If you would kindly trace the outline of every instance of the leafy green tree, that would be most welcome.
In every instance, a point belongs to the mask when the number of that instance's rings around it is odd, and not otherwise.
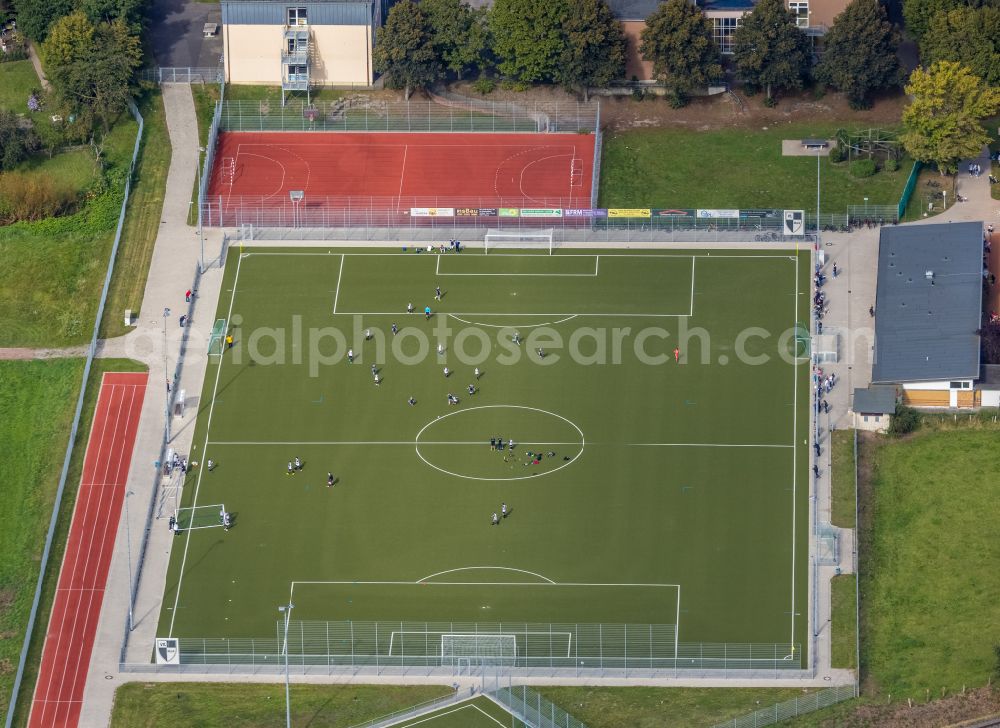
[[[46,39],[52,23],[71,12],[73,8],[73,0],[16,0],[15,5],[18,26],[28,38],[40,43]]]
[[[589,88],[606,86],[613,80],[623,78],[625,74],[625,55],[626,41],[622,25],[616,18],[605,0],[575,0],[570,6],[568,16],[563,25],[565,40],[555,80],[568,89],[581,91],[585,100],[589,100]]]
[[[760,0],[751,13],[744,17],[743,24],[734,32],[734,60],[741,76],[752,86],[766,89],[768,101],[772,99],[772,90],[786,88],[801,89],[809,64],[810,54],[808,37],[796,26],[795,16],[785,8],[784,0]]]
[[[6,171],[13,169],[38,149],[40,145],[37,137],[32,129],[22,127],[17,116],[14,112],[0,109],[0,170]]]
[[[93,23],[106,22],[117,20],[123,20],[134,34],[138,35],[142,28],[147,7],[147,0],[78,0],[78,6]]]
[[[142,64],[142,50],[139,38],[131,33],[123,20],[93,25],[81,11],[77,11],[55,22],[43,49],[48,72],[60,95],[70,103],[87,109],[103,124],[106,134],[114,120],[126,107],[131,96],[135,72]]]
[[[962,7],[939,13],[931,20],[929,31],[920,40],[921,59],[927,64],[943,60],[956,61],[967,67],[990,86],[1000,87],[1000,8],[986,6],[979,8]]]
[[[647,18],[646,27],[642,32],[640,51],[644,59],[652,62],[655,77],[669,86],[678,102],[682,102],[692,90],[704,87],[722,75],[719,50],[712,36],[712,23],[695,4],[685,0],[669,0],[662,4]]]
[[[373,56],[375,70],[385,75],[387,86],[404,89],[404,97],[408,100],[415,88],[422,88],[440,79],[443,73],[432,42],[432,33],[426,15],[412,0],[403,0],[393,6],[386,19],[385,25],[378,34]]]
[[[824,52],[816,69],[816,79],[845,93],[853,108],[866,108],[870,105],[869,96],[874,91],[898,85],[902,80],[902,73],[897,56],[900,36],[888,20],[884,6],[877,0],[853,0],[836,19],[825,39]]]
[[[961,5],[961,0],[903,0],[902,6],[905,27],[908,34],[919,41],[928,32],[932,19],[941,12],[947,12]]]
[[[490,27],[493,38],[493,50],[499,60],[498,69],[504,76],[528,83],[557,79],[566,44],[563,26],[569,18],[570,0],[495,0],[490,15]]]
[[[980,78],[959,63],[950,61],[937,61],[926,70],[919,68],[914,70],[904,91],[913,99],[903,113],[902,120],[905,128],[900,140],[912,157],[924,162],[935,163],[942,174],[955,172],[961,159],[977,156],[990,139],[981,122],[1000,111],[1000,90],[985,85]]]
[[[487,13],[485,8],[474,9],[464,0],[421,0],[420,9],[425,13],[432,35],[432,44],[439,60],[443,63],[444,67],[461,79],[466,70],[472,68],[481,68],[485,65],[488,46],[488,36]]]

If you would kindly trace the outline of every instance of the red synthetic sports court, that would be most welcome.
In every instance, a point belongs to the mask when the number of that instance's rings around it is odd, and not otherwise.
[[[106,373],[103,378],[86,452],[82,476],[43,650],[42,658],[29,718],[29,728],[74,728],[78,725],[88,670],[122,508],[128,474],[147,382],[147,373]]]
[[[294,226],[385,223],[409,223],[410,208],[461,208],[468,217],[471,210],[505,208],[590,208],[594,158],[594,134],[561,133],[531,134],[437,133],[228,132],[220,134],[207,195],[207,225],[251,223],[265,225],[289,224]],[[305,193],[296,210],[288,196],[293,189]],[[375,219],[362,216],[370,210]]]

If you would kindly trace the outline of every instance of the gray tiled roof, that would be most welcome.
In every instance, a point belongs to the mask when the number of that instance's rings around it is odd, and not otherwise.
[[[854,391],[853,404],[851,408],[854,412],[862,414],[894,414],[896,405],[896,390],[895,386],[873,385],[866,389],[856,388]]]
[[[976,332],[981,324],[983,229],[982,222],[929,224],[883,228],[880,235],[877,287],[875,345],[872,381],[878,383],[932,381],[977,378],[980,370],[980,342]]]

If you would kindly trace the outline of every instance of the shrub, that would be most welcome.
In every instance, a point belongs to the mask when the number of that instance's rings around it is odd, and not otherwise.
[[[487,95],[493,92],[496,87],[496,83],[492,78],[481,76],[474,82],[473,86],[474,90],[482,95]]]
[[[884,162],[883,167],[884,171],[889,172],[894,172],[898,170],[900,165],[897,159],[889,158]]]
[[[776,97],[772,95],[764,98],[763,102],[762,102],[764,106],[768,108],[772,108],[776,107],[778,102]]]
[[[43,174],[27,174],[16,172],[7,172],[0,176],[0,222],[7,224],[22,221],[34,221],[57,216],[69,212],[76,203],[76,196],[72,186],[58,182],[51,176]]]
[[[833,147],[830,149],[829,158],[831,163],[838,164],[846,160],[846,153],[843,148],[838,145]]]
[[[920,428],[921,420],[921,415],[915,410],[900,403],[891,418],[888,433],[894,436],[901,436],[915,431]]]
[[[851,163],[850,170],[852,176],[859,178],[865,178],[873,176],[877,172],[877,167],[875,161],[871,159],[859,159]]]
[[[676,109],[680,109],[687,105],[688,101],[687,96],[682,92],[676,89],[672,89],[668,95],[668,102],[671,108]]]
[[[38,138],[32,128],[23,126],[17,116],[12,112],[0,110],[0,170],[9,170],[14,168],[38,149],[40,145]]]

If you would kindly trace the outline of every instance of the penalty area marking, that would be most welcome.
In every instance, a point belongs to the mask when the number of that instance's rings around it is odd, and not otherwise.
[[[505,328],[516,329],[528,329],[537,328],[545,326],[554,326],[572,320],[580,314],[574,314],[555,321],[519,326],[514,326],[507,324],[488,324],[477,321],[471,321],[454,314],[446,313],[447,316],[468,325],[501,329]],[[533,316],[536,314],[508,314],[512,316]]]
[[[512,567],[496,566],[470,566],[468,567],[462,567],[441,571],[422,578],[418,579],[416,583],[422,583],[441,575],[469,570],[502,570],[528,574],[539,578],[550,584],[556,584],[556,582],[538,573],[522,569]]]
[[[440,272],[440,263],[443,256],[438,255],[435,270],[435,275],[442,277],[456,276],[487,277],[597,277],[599,274],[599,263],[600,255],[596,254],[592,256],[595,260],[595,268],[593,273],[512,273],[508,272],[462,273]],[[571,256],[562,256],[566,258],[576,258],[589,257],[584,255],[575,255]],[[533,257],[539,256],[530,256],[516,255],[514,256],[503,256],[508,258]],[[483,256],[484,259],[490,259],[489,256]]]

